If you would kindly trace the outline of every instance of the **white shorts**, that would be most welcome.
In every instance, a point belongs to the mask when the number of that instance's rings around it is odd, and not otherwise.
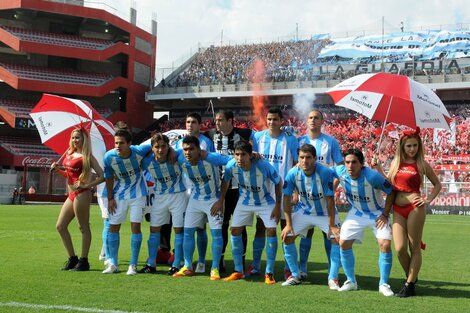
[[[214,216],[211,215],[211,206],[219,199],[213,199],[206,201],[202,200],[202,201],[191,198],[190,197],[185,214],[184,225],[185,228],[203,228],[204,224],[208,221],[210,229],[221,229],[223,222],[223,214],[221,213]]]
[[[292,214],[292,227],[295,235],[298,235],[304,238],[307,236],[308,230],[316,226],[321,229],[321,231],[327,234],[329,233],[329,216],[323,216],[309,215],[303,214],[302,209]],[[335,214],[335,225],[340,226],[340,220],[338,214]]]
[[[126,220],[128,208],[130,209],[130,223],[142,223],[142,213],[146,203],[146,196],[145,196],[134,199],[124,200],[116,200],[116,210],[114,214],[109,214],[109,221],[111,225],[120,225]]]
[[[184,226],[184,215],[188,202],[188,195],[184,192],[179,192],[181,193],[169,194],[157,195],[153,202],[150,213],[150,226],[155,227],[161,226],[170,222],[170,217],[172,217],[172,221],[173,227],[179,228]]]
[[[108,219],[109,215],[108,208],[108,199],[105,197],[97,196],[97,201],[101,211],[101,215],[103,219]]]
[[[255,213],[257,217],[262,219],[264,224],[266,228],[276,228],[277,224],[275,220],[270,218],[274,207],[274,205],[256,206],[245,205],[238,201],[233,213],[231,226],[234,227],[248,226],[252,226],[253,222],[253,217]]]
[[[362,243],[364,231],[367,228],[371,228],[377,240],[379,239],[392,240],[392,232],[391,228],[389,224],[381,229],[376,229],[376,223],[375,219],[370,219],[368,215],[359,216],[355,214],[357,210],[350,210],[344,222],[341,227],[340,234],[340,240],[354,240],[358,243]]]

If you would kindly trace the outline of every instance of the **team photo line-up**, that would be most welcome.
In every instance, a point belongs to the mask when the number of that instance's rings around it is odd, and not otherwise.
[[[277,223],[281,224],[281,237],[285,261],[283,286],[300,285],[307,277],[307,265],[314,227],[320,229],[324,239],[324,247],[328,260],[328,278],[325,282],[329,289],[341,292],[357,290],[353,242],[361,243],[366,229],[372,230],[379,248],[379,292],[385,296],[414,297],[422,260],[422,236],[426,213],[425,209],[439,193],[441,184],[430,165],[424,159],[424,150],[418,129],[404,132],[397,143],[395,155],[387,174],[376,157],[369,161],[370,167],[366,166],[363,151],[352,148],[342,153],[336,139],[322,132],[323,113],[312,109],[307,116],[307,133],[299,137],[282,128],[283,114],[279,107],[270,107],[266,116],[267,129],[259,132],[233,126],[234,114],[229,110],[219,111],[215,116],[215,129],[201,134],[201,115],[189,112],[185,122],[187,134],[172,145],[166,135],[159,133],[152,136],[149,144],[132,145],[132,136],[124,123],[117,123],[114,138],[114,148],[105,153],[103,160],[96,160],[91,153],[89,135],[81,128],[71,131],[69,148],[62,162],[54,162],[50,169],[67,178],[68,196],[61,209],[56,226],[69,258],[62,270],[85,271],[90,269],[88,257],[91,241],[91,233],[89,223],[92,188],[96,188],[104,224],[102,235],[103,243],[100,259],[105,262],[104,274],[119,273],[120,227],[130,213],[131,237],[131,254],[127,275],[142,273],[156,273],[157,256],[161,242],[169,242],[172,224],[174,231],[174,252],[168,275],[183,277],[205,272],[205,256],[208,243],[206,227],[210,228],[212,261],[209,279],[218,281],[226,271],[224,253],[230,240],[235,271],[222,280],[233,281],[261,274],[261,253],[266,250],[265,284],[275,284],[274,270],[278,243]],[[146,266],[137,270],[142,241],[141,226],[149,192],[154,195],[149,214],[150,228]],[[389,283],[392,262],[391,239],[406,279],[398,292],[394,293]],[[82,249],[80,259],[75,252],[68,226],[76,216],[82,236]],[[343,188],[349,209],[345,218],[341,222],[335,204],[335,190],[339,184]],[[246,226],[252,226],[256,217],[256,229],[252,244],[252,263],[245,268],[247,241]],[[420,189],[426,176],[433,186],[429,195],[423,196]],[[341,287],[337,276],[341,266],[346,278]],[[197,247],[198,259],[193,269],[193,255]],[[297,247],[295,239],[301,237]]]

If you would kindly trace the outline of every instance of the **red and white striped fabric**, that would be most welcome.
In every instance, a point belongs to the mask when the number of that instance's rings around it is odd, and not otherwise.
[[[450,129],[449,123],[451,119],[450,115],[442,102],[436,94],[426,86],[411,79],[406,76],[381,72],[372,74],[363,74],[355,76],[340,83],[326,92],[331,96],[336,105],[350,109],[364,115],[373,120],[388,122],[392,122],[401,125],[405,125],[415,129],[418,126],[422,128],[437,128]]]
[[[30,115],[35,123],[41,138],[42,143],[49,147],[60,155],[64,154],[68,148],[71,131],[77,128],[82,128],[88,131],[91,142],[92,153],[98,162],[102,164],[104,153],[108,150],[114,148],[114,128],[112,123],[102,117],[91,105],[88,101],[61,97],[56,95],[44,94],[40,101],[32,110]]]

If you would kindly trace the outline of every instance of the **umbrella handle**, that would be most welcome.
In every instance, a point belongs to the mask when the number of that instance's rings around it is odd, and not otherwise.
[[[386,125],[389,113],[392,101],[393,101],[393,96],[391,96],[387,110],[386,116],[383,124],[381,133],[378,144],[377,149],[377,155],[380,156],[380,149],[382,141],[385,128],[385,124]]]
[[[57,161],[58,164],[60,161],[61,161],[68,151],[68,148],[60,157]],[[51,173],[52,172],[52,168],[50,168],[49,172]]]

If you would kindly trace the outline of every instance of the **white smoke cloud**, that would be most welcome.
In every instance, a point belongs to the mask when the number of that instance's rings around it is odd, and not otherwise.
[[[294,95],[293,100],[293,109],[295,113],[296,117],[302,120],[306,120],[307,117],[309,112],[314,108],[314,102],[316,98],[315,94],[311,93],[307,94],[303,93],[305,94],[298,94]]]

